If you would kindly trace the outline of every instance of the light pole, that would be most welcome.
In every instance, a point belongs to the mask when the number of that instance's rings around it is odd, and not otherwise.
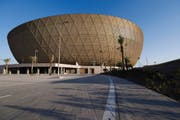
[[[36,61],[35,61],[37,64],[37,57],[38,49],[35,49],[35,57]]]
[[[59,43],[58,50],[59,48],[58,53],[58,76],[60,76],[60,51],[61,39],[61,35],[59,38]]]
[[[60,51],[61,47],[61,35],[62,35],[60,31],[59,37],[60,35],[59,40],[58,50],[59,48],[58,53],[58,75],[60,78],[60,55],[61,49]],[[67,21],[65,21],[61,24],[63,25],[69,22]]]
[[[103,51],[101,50],[99,50],[100,56],[100,63],[101,73],[102,71],[102,55]]]

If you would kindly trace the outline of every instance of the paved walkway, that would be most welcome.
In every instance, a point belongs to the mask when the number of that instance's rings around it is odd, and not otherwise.
[[[180,104],[173,100],[167,97],[152,91],[141,86],[120,78],[114,77],[105,76],[101,75],[89,76],[65,76],[61,79],[55,76],[26,76],[21,75],[17,76],[0,76],[0,120],[103,120],[103,116],[106,116],[106,112],[109,110],[113,110],[113,116],[115,116],[114,120],[180,120]],[[107,109],[107,101],[113,101],[112,104],[115,104],[112,109]],[[116,98],[115,102],[110,98]],[[113,89],[110,92],[109,88]]]
[[[64,76],[61,80],[57,77],[53,76],[49,77],[49,76],[43,77],[45,76],[18,76],[6,77],[4,76],[0,78],[0,120],[102,120],[106,104],[108,94],[109,86],[109,81],[106,77],[102,76]]]
[[[135,84],[132,82],[122,79],[114,77],[113,78],[116,83],[116,89],[117,99],[120,116],[120,120],[180,120],[180,103],[177,102],[165,96],[153,91],[146,88],[142,86]]]

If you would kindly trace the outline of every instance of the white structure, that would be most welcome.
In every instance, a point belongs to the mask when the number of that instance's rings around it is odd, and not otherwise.
[[[105,68],[109,69],[111,67],[99,66],[84,66],[78,65],[78,62],[76,65],[64,64],[53,63],[52,66],[52,74],[57,74],[58,72],[58,67],[62,68],[61,69],[60,73],[63,74],[97,74],[102,73]],[[22,64],[10,64],[9,67],[9,72],[10,70],[12,74],[30,74],[30,70],[32,66],[30,63],[26,63]],[[37,63],[33,65],[33,69],[34,69],[33,73],[36,74],[48,74],[50,73],[49,69],[50,65],[49,63]],[[2,65],[0,67],[0,72],[3,73],[3,68],[6,66]]]

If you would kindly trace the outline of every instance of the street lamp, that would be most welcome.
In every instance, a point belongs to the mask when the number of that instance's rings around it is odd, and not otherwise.
[[[103,51],[101,50],[99,50],[100,56],[100,67],[102,73],[102,55]]]
[[[60,35],[59,39],[59,43],[58,50],[59,48],[58,53],[58,75],[60,78],[60,54],[61,50],[60,52],[61,44],[61,35],[62,35],[60,31],[59,37]],[[70,22],[66,21],[65,21],[61,24],[63,25]]]
[[[37,59],[39,59],[37,57],[38,49],[35,49],[35,60],[36,58],[35,62],[37,63]]]

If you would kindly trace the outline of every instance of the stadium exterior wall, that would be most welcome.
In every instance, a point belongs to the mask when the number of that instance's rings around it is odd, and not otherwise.
[[[125,38],[124,47],[125,56],[129,58],[132,65],[135,65],[140,56],[142,50],[143,44],[143,34],[141,30],[138,26],[131,22],[127,20],[118,17],[96,14],[67,14],[65,15],[61,15],[42,18],[25,23],[13,29],[8,35],[8,42],[11,50],[16,60],[20,63],[31,63],[30,56],[34,56],[35,53],[38,58],[38,63],[48,63],[51,59],[54,54],[55,58],[54,62],[58,63],[58,58],[59,44],[60,46],[60,53],[61,63],[66,64],[76,64],[90,66],[95,65],[99,65],[104,64],[108,66],[114,65],[121,61],[121,54],[119,49],[116,49],[119,47],[118,40],[117,41],[119,35]]]

